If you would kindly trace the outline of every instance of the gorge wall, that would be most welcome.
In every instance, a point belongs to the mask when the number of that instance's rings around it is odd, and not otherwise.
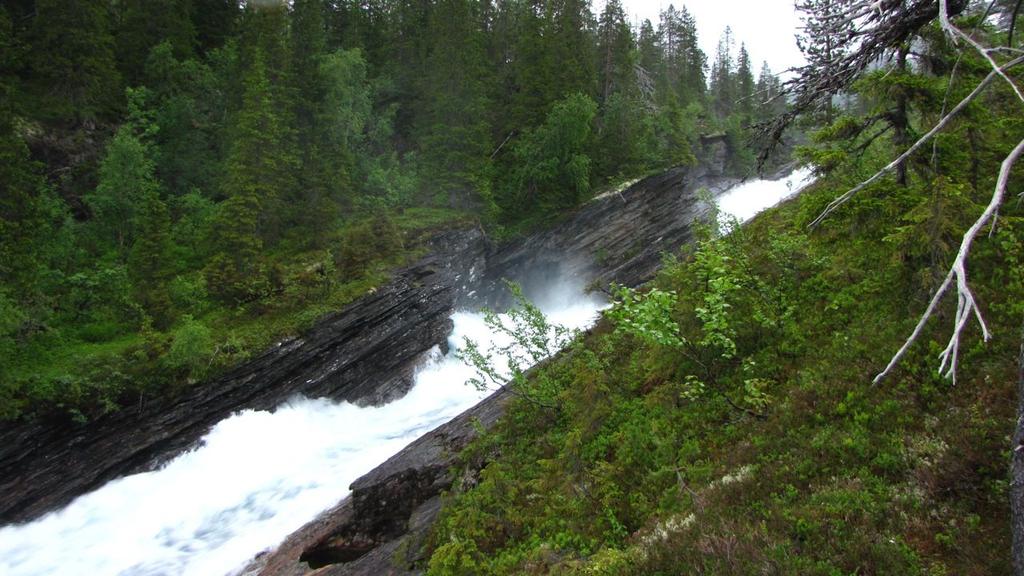
[[[351,485],[351,495],[288,538],[277,549],[254,560],[244,574],[274,576],[310,574],[340,576],[418,575],[417,565],[424,561],[423,548],[431,526],[441,510],[441,494],[455,483],[464,486],[472,485],[486,461],[471,462],[453,476],[460,452],[481,432],[497,422],[512,394],[501,389],[455,419],[420,438]],[[735,180],[679,168],[645,179],[622,191],[610,193],[591,202],[556,227],[489,253],[483,275],[459,301],[492,302],[503,300],[500,278],[515,278],[529,295],[542,296],[543,288],[568,279],[603,288],[613,282],[634,287],[651,278],[660,265],[662,256],[690,240],[693,221],[706,217],[709,206],[697,197],[704,187],[714,196],[735,184]]]
[[[697,168],[675,168],[594,200],[550,229],[518,241],[495,247],[478,229],[445,232],[431,240],[429,255],[396,273],[388,283],[321,321],[300,338],[283,341],[227,374],[172,399],[157,399],[135,409],[115,412],[83,424],[64,422],[0,423],[0,523],[27,521],[115,478],[150,469],[194,445],[213,424],[241,409],[272,409],[295,393],[375,405],[402,396],[411,385],[413,371],[429,349],[444,345],[451,326],[450,315],[458,306],[501,305],[500,278],[518,280],[530,296],[554,279],[569,279],[602,287],[611,281],[633,286],[651,277],[660,263],[662,252],[674,250],[690,239],[690,223],[706,214],[709,207],[697,198],[700,188],[718,192],[734,184],[712,161]],[[474,433],[462,417],[417,443],[412,465],[404,464],[393,474],[387,464],[354,484],[353,502],[374,487],[389,486],[404,494],[422,493],[406,502],[427,502],[440,491],[448,465],[445,454],[454,454]],[[375,533],[360,552],[342,552],[342,558],[357,559],[381,546],[381,536],[406,527],[409,517],[387,520],[388,529],[364,529]],[[375,523],[364,505],[355,521],[358,526]],[[502,402],[492,397],[475,410],[488,410]],[[336,552],[324,552],[324,559],[337,558]]]

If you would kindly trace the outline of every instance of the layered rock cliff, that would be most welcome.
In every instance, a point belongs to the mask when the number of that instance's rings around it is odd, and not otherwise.
[[[426,351],[444,343],[451,328],[450,317],[467,270],[481,268],[488,246],[479,230],[473,229],[444,233],[433,240],[430,255],[395,274],[392,280],[344,309],[321,320],[301,338],[284,341],[218,379],[192,389],[172,399],[156,399],[136,410],[121,410],[82,425],[66,422],[0,423],[0,524],[31,519],[115,478],[151,468],[194,445],[217,422],[241,409],[272,409],[295,394],[365,403],[382,403],[403,395],[412,383],[412,373]]]
[[[283,342],[222,377],[175,398],[152,401],[139,409],[116,412],[82,425],[66,422],[0,423],[0,524],[29,520],[119,476],[150,469],[196,444],[214,423],[241,409],[272,409],[294,394],[380,404],[403,395],[411,384],[412,371],[431,347],[444,346],[451,327],[450,315],[457,306],[500,305],[499,278],[520,281],[529,295],[537,295],[555,278],[602,286],[612,281],[633,286],[649,278],[660,264],[662,252],[675,250],[690,238],[690,224],[708,210],[696,194],[702,187],[718,192],[733,183],[715,168],[673,169],[592,201],[549,230],[503,246],[493,247],[478,229],[447,232],[434,239],[430,255],[395,274],[390,282],[336,313],[324,318],[301,338]],[[449,482],[445,475],[452,457],[475,432],[459,426],[459,419],[417,443],[393,475],[386,466],[355,483],[352,502],[359,504],[386,487],[389,502],[403,501],[381,529],[372,507],[355,505],[351,522],[333,522],[327,531],[336,542],[357,542],[343,553],[338,545],[308,550],[308,561],[314,564],[343,562],[382,555],[381,544],[404,531],[409,522],[429,521],[438,493]]]
[[[427,434],[351,485],[351,495],[291,536],[274,551],[256,558],[245,574],[292,576],[309,574],[343,576],[417,575],[424,559],[423,546],[441,507],[441,494],[455,482],[472,483],[476,472],[486,463],[479,461],[462,468],[457,478],[452,475],[460,453],[482,430],[489,429],[500,417],[511,395],[502,389],[462,415]],[[592,202],[550,230],[499,248],[489,255],[482,276],[461,299],[472,302],[501,300],[500,278],[511,278],[523,284],[526,292],[540,297],[544,287],[568,278],[600,288],[612,282],[635,286],[653,277],[665,252],[672,252],[691,239],[692,223],[706,216],[709,206],[700,200],[701,188],[716,195],[737,181],[679,167],[641,181],[620,192],[610,193]]]

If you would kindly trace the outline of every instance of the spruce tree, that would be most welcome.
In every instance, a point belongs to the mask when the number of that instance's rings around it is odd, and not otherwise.
[[[734,43],[731,28],[727,27],[719,41],[715,60],[712,66],[711,81],[712,107],[718,118],[724,120],[733,112],[736,100],[735,73],[735,65],[732,54]]]
[[[325,55],[327,46],[325,16],[326,9],[323,0],[295,0],[292,7],[292,23],[290,37],[292,94],[293,116],[295,120],[296,136],[301,167],[296,176],[298,189],[296,222],[304,231],[303,237],[314,245],[321,245],[329,228],[334,222],[338,213],[336,199],[348,190],[348,175],[341,171],[332,170],[332,162],[344,165],[341,158],[329,158],[323,144],[322,128],[317,121],[317,115],[325,96],[325,81],[321,74],[321,63]]]
[[[196,33],[193,25],[192,16],[193,9],[192,0],[121,0],[117,5],[119,20],[116,37],[117,54],[122,75],[129,86],[136,86],[142,80],[148,55],[153,47],[165,42],[170,46],[175,57],[181,61],[193,57],[196,44]]]
[[[39,247],[44,240],[45,219],[39,195],[43,185],[38,166],[31,160],[28,148],[16,129],[14,112],[12,105],[14,88],[10,78],[0,78],[0,191],[0,279],[0,284],[11,289],[19,300],[27,299],[35,292],[34,288],[38,280],[36,273],[39,269]],[[4,11],[0,10],[0,59],[11,53],[4,50],[11,45],[9,22]]]
[[[784,112],[786,104],[782,94],[781,80],[772,72],[767,62],[763,62],[755,88],[755,94],[754,121],[759,125]]]
[[[139,209],[137,228],[137,238],[132,246],[128,261],[128,271],[134,287],[136,300],[141,304],[153,321],[155,328],[165,329],[171,322],[171,305],[167,287],[171,272],[170,261],[170,220],[169,211],[155,189],[146,194]]]
[[[116,66],[108,2],[53,0],[38,0],[30,37],[31,88],[39,101],[38,109],[40,114],[54,119],[87,122],[113,117],[122,102],[121,78]]]
[[[550,75],[553,81],[549,95],[552,101],[564,98],[573,94],[583,94],[593,97],[597,95],[597,76],[595,68],[595,57],[594,26],[589,0],[548,0],[544,37],[545,58],[546,64],[551,70]]]
[[[197,45],[200,52],[204,54],[214,49],[221,47],[234,31],[239,12],[239,4],[237,0],[191,0],[193,7],[192,15]]]
[[[428,35],[432,43],[421,85],[423,104],[418,120],[419,143],[426,166],[426,185],[434,195],[444,195],[448,206],[462,208],[480,205],[488,197],[489,177],[488,173],[491,136],[488,115],[491,105],[487,95],[490,77],[482,34],[472,0],[438,0],[431,15]]]
[[[736,111],[742,116],[744,123],[750,123],[755,109],[755,84],[749,55],[744,45],[742,42],[737,58],[735,85]]]
[[[244,81],[243,108],[238,112],[224,178],[224,191],[227,198],[220,206],[212,230],[211,242],[215,255],[205,270],[209,292],[226,301],[243,301],[259,295],[263,279],[259,261],[264,238],[274,238],[280,232],[274,228],[280,222],[267,212],[280,208],[279,196],[284,184],[288,182],[294,169],[292,159],[282,147],[280,118],[276,115],[270,85],[260,52],[255,51]]]
[[[227,196],[232,196],[235,189],[248,185],[238,183],[239,178],[257,185],[260,210],[258,232],[264,242],[274,244],[299,220],[303,205],[303,196],[298,177],[302,167],[301,153],[297,140],[294,81],[291,66],[293,60],[288,45],[289,14],[286,3],[274,1],[270,2],[250,2],[243,15],[239,63],[243,80],[241,109],[235,117],[231,128],[224,188]]]
[[[632,32],[627,22],[625,13],[619,0],[609,0],[601,14],[598,27],[597,48],[599,59],[598,69],[600,85],[600,95],[603,102],[614,92],[631,92],[635,84]]]

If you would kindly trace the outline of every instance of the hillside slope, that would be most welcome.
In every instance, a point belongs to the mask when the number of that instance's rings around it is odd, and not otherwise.
[[[937,376],[935,358],[947,338],[954,303],[949,301],[893,377],[878,386],[870,383],[911,330],[949,259],[950,237],[972,213],[970,194],[957,195],[963,210],[942,212],[935,205],[950,198],[938,184],[903,188],[892,183],[876,186],[811,232],[806,226],[856,175],[826,179],[792,201],[721,237],[708,230],[696,248],[665,268],[647,292],[625,292],[601,326],[527,384],[557,394],[557,409],[547,410],[516,400],[503,420],[466,451],[430,546],[429,574],[997,574],[1009,573],[1008,447],[1013,426],[1022,294],[1022,207],[1010,204],[990,236],[976,246],[970,262],[971,279],[996,338],[985,346],[971,327],[956,385]],[[911,217],[930,206],[932,218]]]

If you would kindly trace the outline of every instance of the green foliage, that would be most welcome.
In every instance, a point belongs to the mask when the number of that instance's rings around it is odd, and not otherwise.
[[[228,101],[225,93],[226,87],[220,85],[214,69],[204,62],[176,57],[174,46],[165,42],[155,46],[149,54],[145,67],[145,85],[149,95],[145,102],[145,113],[150,114],[157,129],[152,141],[156,172],[168,196],[177,197],[198,191],[213,197],[223,155],[220,139],[226,126],[224,118]]]
[[[126,0],[117,3],[118,23],[116,38],[116,50],[122,75],[129,84],[135,86],[143,76],[147,56],[153,47],[162,44],[170,48],[178,59],[185,59],[193,55],[196,42],[196,35],[191,16],[192,0]]]
[[[110,24],[110,5],[105,2],[66,2],[62,0],[39,0],[36,4],[28,41],[30,47],[31,93],[42,104],[39,108],[51,120],[89,122],[111,117],[121,104],[121,78],[115,66],[114,41]]]
[[[598,126],[595,136],[592,156],[594,160],[596,173],[609,178],[621,178],[641,174],[657,163],[657,155],[655,135],[655,119],[644,113],[642,105],[637,99],[631,98],[617,92],[605,99],[598,122]],[[683,146],[684,154],[689,151],[688,147]]]
[[[430,18],[428,32],[431,44],[422,81],[425,103],[418,117],[419,146],[424,166],[424,185],[430,187],[435,195],[445,197],[445,204],[452,208],[468,208],[489,201],[490,158],[491,140],[489,114],[491,103],[488,97],[489,69],[487,65],[483,34],[472,19],[473,3],[467,0],[442,0],[435,5]]]
[[[464,341],[464,346],[457,354],[459,359],[474,369],[476,375],[467,382],[481,391],[508,387],[518,396],[538,406],[557,409],[558,388],[552,388],[550,380],[543,378],[526,379],[526,370],[550,357],[567,346],[577,336],[575,332],[559,325],[550,323],[538,307],[525,297],[520,286],[511,282],[505,282],[514,302],[507,311],[501,314],[489,309],[484,310],[485,324],[496,338],[494,343],[486,350],[481,349],[480,345],[467,337]]]
[[[155,178],[153,161],[149,158],[147,146],[133,133],[132,127],[125,126],[119,130],[108,147],[99,171],[99,182],[95,190],[84,197],[93,213],[94,218],[90,222],[91,233],[96,239],[98,252],[113,250],[123,257],[135,241],[140,223],[139,212],[148,198],[158,195],[158,183]]]
[[[654,288],[643,293],[624,287],[618,287],[613,291],[615,298],[615,306],[605,314],[616,326],[616,330],[640,340],[649,345],[657,345],[669,348],[680,348],[686,341],[681,337],[679,324],[672,319],[672,311],[676,308],[678,298],[675,291],[664,291]]]
[[[211,331],[201,322],[196,320],[190,315],[183,315],[178,327],[173,331],[173,340],[167,353],[164,357],[164,361],[168,368],[185,372],[190,379],[197,379],[202,377],[208,370],[213,352],[213,343]]]
[[[361,274],[366,272],[372,263],[390,258],[403,248],[401,233],[394,221],[387,212],[380,210],[372,216],[349,226],[343,232],[336,260],[339,267],[351,274]]]
[[[702,232],[700,243],[672,262],[646,290],[619,289],[605,321],[568,352],[530,373],[523,386],[534,380],[557,392],[557,418],[526,401],[514,402],[507,416],[468,451],[463,466],[473,471],[475,453],[492,455],[472,483],[454,484],[430,544],[429,574],[614,574],[745,573],[844,574],[866,570],[891,574],[1000,573],[1007,571],[1008,511],[1005,496],[1005,437],[1014,420],[1013,396],[1018,342],[1013,338],[971,349],[955,389],[935,376],[933,359],[946,326],[928,327],[921,347],[911,351],[897,375],[881,387],[869,382],[902,342],[930,294],[920,286],[947,253],[987,187],[971,192],[966,171],[933,180],[912,178],[906,189],[888,181],[854,200],[824,228],[811,232],[804,226],[860,169],[846,164],[801,197],[745,226]],[[1017,335],[1020,321],[1020,243],[1015,240],[1021,207],[1007,205],[990,239],[980,241],[971,260],[972,280],[994,330]],[[953,160],[958,151],[940,151],[940,161]]]
[[[575,206],[587,198],[591,183],[591,161],[586,152],[590,144],[592,125],[597,109],[596,103],[588,97],[581,94],[575,94],[555,104],[542,125],[521,137],[513,147],[515,162],[509,181],[509,189],[502,201],[505,211],[522,210],[533,210],[539,207],[550,209],[562,209]]]
[[[128,261],[128,271],[135,287],[136,299],[151,317],[156,327],[161,328],[167,327],[171,320],[171,304],[167,290],[171,269],[169,260],[171,251],[169,234],[170,222],[169,213],[166,206],[155,192],[151,191],[143,201],[138,219],[137,233],[138,237],[132,246]]]
[[[41,415],[60,403],[59,414],[83,417],[195,379],[189,368],[169,369],[163,361],[183,313],[210,328],[215,344],[207,378],[275,338],[293,333],[382,281],[387,271],[420,252],[426,231],[477,222],[495,237],[517,232],[588,200],[595,185],[614,185],[664,166],[694,162],[706,120],[704,56],[698,47],[695,22],[685,10],[668,10],[656,32],[649,24],[638,41],[619,2],[608,3],[598,20],[587,2],[574,0],[541,6],[519,1],[490,4],[461,0],[362,7],[344,2],[239,3],[223,0],[172,0],[64,3],[49,1],[7,3],[0,10],[0,231],[0,288],[19,317],[12,360],[4,365],[13,380],[5,390],[14,415]]]
[[[22,296],[28,296],[38,282],[40,252],[47,226],[41,194],[43,183],[38,174],[38,167],[31,161],[28,150],[23,140],[16,132],[7,94],[0,92],[0,182],[5,187],[0,197],[0,236],[3,240],[0,244],[0,280],[3,286]]]
[[[288,164],[296,159],[285,151],[285,131],[274,108],[270,86],[262,57],[257,51],[247,76],[243,106],[237,118],[235,138],[229,154],[225,184],[228,199],[221,204],[219,212],[211,228],[212,242],[218,249],[206,269],[207,284],[211,294],[225,301],[244,302],[257,297],[266,290],[266,277],[259,260],[264,238],[275,239],[279,234],[280,216],[282,196],[292,192],[292,175]]]

